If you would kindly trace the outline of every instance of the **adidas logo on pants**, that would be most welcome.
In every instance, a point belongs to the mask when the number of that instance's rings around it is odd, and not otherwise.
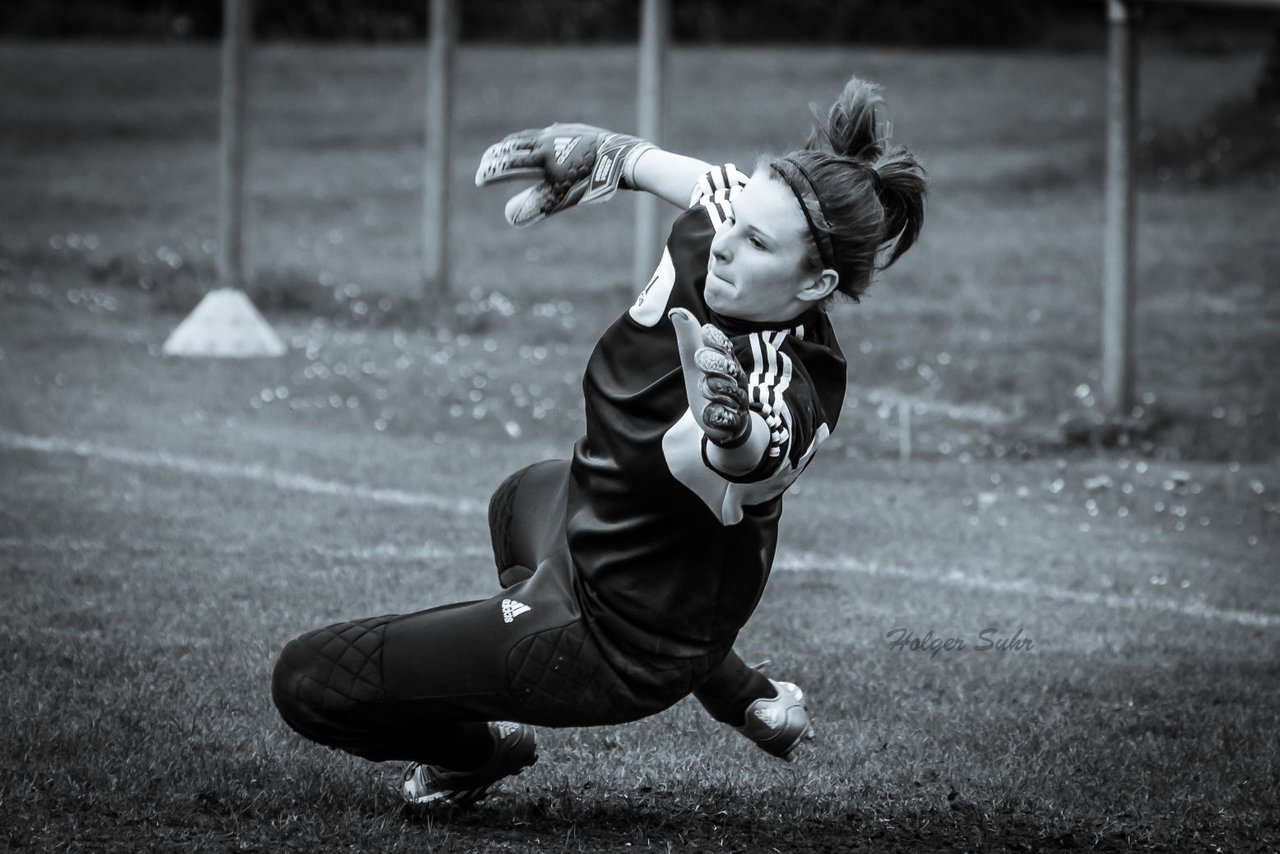
[[[524,604],[518,601],[510,599],[502,599],[501,606],[504,623],[511,623],[516,617],[528,612],[531,610],[530,606]]]

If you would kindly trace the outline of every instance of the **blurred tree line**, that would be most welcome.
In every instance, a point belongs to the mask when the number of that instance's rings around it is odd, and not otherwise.
[[[1099,45],[1104,17],[1102,0],[739,0],[671,0],[674,36],[680,42],[789,42],[822,44],[873,43],[897,45],[1018,47],[1044,45],[1067,48]],[[220,34],[223,0],[6,0],[0,3],[0,36],[12,38],[121,38],[212,39]],[[640,0],[458,0],[462,40],[526,42],[630,42],[637,38]],[[422,38],[426,33],[428,0],[254,0],[255,33],[262,38],[310,40],[394,40]],[[1150,23],[1167,32],[1180,33],[1207,49],[1226,47],[1218,43],[1229,30],[1255,34],[1280,25],[1274,12],[1181,6],[1151,10]]]

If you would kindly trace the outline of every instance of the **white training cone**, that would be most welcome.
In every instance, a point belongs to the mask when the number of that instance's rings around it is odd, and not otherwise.
[[[162,347],[165,355],[229,358],[272,357],[284,355],[287,347],[242,291],[230,288],[211,290],[170,335]]]

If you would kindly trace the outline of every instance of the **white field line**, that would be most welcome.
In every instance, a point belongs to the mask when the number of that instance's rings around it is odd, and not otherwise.
[[[1162,598],[1149,598],[1058,588],[1026,581],[1011,581],[953,571],[941,576],[897,566],[804,552],[789,552],[782,550],[773,567],[779,571],[831,571],[899,579],[927,585],[941,584],[981,592],[1020,595],[1119,610],[1156,611],[1262,628],[1280,626],[1280,614],[1219,608],[1200,601],[1181,602]],[[434,545],[403,547],[389,542],[372,546],[337,548],[312,544],[291,551],[332,560],[357,562],[372,561],[417,563],[462,558],[484,558],[490,554],[487,548],[474,547],[458,549]],[[0,538],[0,552],[40,551],[69,554],[94,554],[123,551],[132,554],[171,554],[179,544],[185,553],[191,553],[191,544],[160,541],[138,543],[58,537],[32,539]],[[269,554],[278,551],[265,544],[261,549],[239,544],[206,545],[201,547],[205,554],[233,557],[244,557],[265,551]]]
[[[430,544],[406,547],[390,543],[376,545],[338,548],[316,544],[292,545],[286,549],[276,548],[269,544],[253,545],[226,543],[215,544],[203,543],[195,550],[192,543],[160,540],[141,542],[114,541],[55,536],[33,539],[12,537],[0,538],[0,552],[38,551],[67,554],[101,554],[105,552],[122,552],[134,555],[166,555],[199,553],[206,556],[229,557],[271,556],[283,553],[354,562],[376,561],[404,563],[415,563],[491,556],[491,549],[479,547],[453,548]]]
[[[1108,608],[1113,610],[1158,611],[1258,627],[1280,627],[1280,614],[1233,609],[1223,609],[1201,601],[1181,601],[1158,597],[1146,598],[1121,594],[1061,588],[1025,580],[1005,580],[953,570],[943,576],[890,564],[861,561],[847,557],[829,556],[801,552],[780,554],[774,565],[776,570],[805,571],[825,570],[895,578],[927,585],[945,585],[984,592],[1020,595]]]
[[[898,566],[806,552],[783,551],[775,561],[775,568],[782,571],[834,571],[895,578],[926,584],[940,584],[985,592],[1020,595],[1126,611],[1150,610],[1258,627],[1280,627],[1280,614],[1221,608],[1198,601],[1183,602],[1164,598],[1152,598],[1061,588],[1024,580],[1006,580],[955,571],[939,575]],[[233,465],[160,452],[138,451],[52,437],[33,437],[0,430],[0,446],[46,453],[65,453],[216,478],[237,478],[266,483],[282,489],[408,506],[425,506],[471,512],[488,506],[481,501],[326,480],[256,465]],[[488,552],[484,549],[457,550],[430,546],[404,548],[388,543],[366,548],[332,549],[320,546],[303,547],[305,552],[335,559],[364,560],[426,560]],[[131,544],[57,538],[33,541],[20,538],[0,539],[0,548],[81,551],[120,549],[165,551],[167,544]],[[236,546],[235,555],[248,549]]]
[[[408,507],[421,506],[464,513],[483,512],[487,507],[487,501],[355,484],[316,478],[308,475],[271,468],[258,464],[234,464],[158,451],[145,451],[101,445],[93,442],[72,440],[56,437],[36,437],[0,430],[0,445],[14,449],[54,454],[69,454],[82,457],[93,457],[126,464],[173,471],[217,479],[240,479],[266,483],[283,490],[356,499]]]

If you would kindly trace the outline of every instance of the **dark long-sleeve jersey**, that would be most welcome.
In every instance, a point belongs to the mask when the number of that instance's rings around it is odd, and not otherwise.
[[[826,315],[816,308],[780,326],[749,323],[717,315],[705,303],[704,290],[711,239],[732,215],[732,203],[747,178],[730,164],[713,170],[699,181],[688,209],[675,222],[656,273],[636,301],[600,338],[583,377],[587,434],[575,444],[568,502],[567,537],[584,606],[609,637],[638,652],[679,657],[694,656],[730,642],[756,607],[769,575],[775,550],[784,491],[796,480],[836,424],[846,385],[846,364]],[[713,322],[729,335],[749,380],[749,400],[770,427],[770,443],[759,467],[747,475],[730,478],[708,463],[705,438],[689,410],[674,329],[666,313],[673,307],[687,308],[700,323]]]

